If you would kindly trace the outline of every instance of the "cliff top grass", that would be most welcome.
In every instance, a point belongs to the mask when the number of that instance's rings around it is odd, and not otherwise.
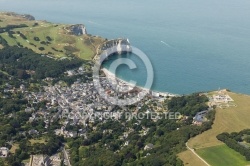
[[[76,56],[82,59],[87,60],[91,60],[96,54],[97,49],[100,44],[104,43],[105,40],[101,37],[88,35],[73,35],[70,29],[72,25],[60,24],[56,24],[45,21],[39,21],[33,20],[26,18],[22,15],[11,13],[0,13],[0,28],[12,25],[19,25],[24,24],[28,27],[14,28],[10,30],[12,35],[7,32],[0,33],[0,36],[6,40],[9,46],[17,46],[26,47],[36,52],[36,53],[48,55],[58,58],[68,57],[72,56]],[[0,50],[4,46],[0,45]]]
[[[223,144],[222,142],[218,141],[216,137],[217,135],[222,133],[223,132],[238,132],[244,129],[248,129],[250,125],[249,117],[250,111],[250,106],[249,99],[250,101],[250,96],[242,94],[238,94],[230,92],[227,92],[230,97],[234,100],[234,103],[238,106],[236,107],[229,107],[224,109],[218,108],[216,108],[216,112],[215,119],[214,123],[211,129],[189,140],[188,145],[192,148],[198,149],[201,148],[219,145]]]
[[[234,100],[234,103],[238,106],[234,107],[230,107],[222,109],[223,108],[216,108],[216,112],[215,119],[214,123],[211,129],[195,137],[190,139],[188,142],[189,147],[194,148],[198,154],[202,153],[201,157],[206,160],[207,161],[208,161],[206,157],[204,158],[204,156],[208,155],[208,158],[211,157],[209,153],[213,152],[208,150],[210,149],[222,147],[226,145],[218,140],[217,140],[216,136],[224,132],[238,132],[244,129],[248,129],[250,125],[249,117],[250,111],[250,103],[249,105],[250,96],[248,95],[240,94],[229,92],[226,93]],[[203,164],[205,163],[201,164],[201,160],[198,159],[194,154],[192,158],[188,157],[190,156],[192,152],[188,150],[184,152],[183,152],[178,155],[184,162],[186,166],[193,165],[205,165]],[[223,155],[229,157],[231,155],[230,151],[223,151]],[[243,162],[247,162],[244,160],[240,161]],[[207,152],[203,154],[203,151]],[[215,158],[212,159],[216,160]]]

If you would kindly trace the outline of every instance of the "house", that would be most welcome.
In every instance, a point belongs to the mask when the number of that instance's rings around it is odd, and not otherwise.
[[[193,124],[200,125],[205,121],[206,121],[206,116],[208,112],[208,110],[203,111],[199,112],[198,112],[193,119]]]
[[[61,129],[55,129],[54,131],[55,135],[62,135],[63,133]]]
[[[32,129],[28,131],[29,135],[33,135],[38,134],[40,133],[36,130]]]
[[[25,87],[22,83],[20,86],[20,89],[23,93],[25,91]]]
[[[129,141],[126,141],[124,144],[124,146],[128,146],[129,145]]]
[[[77,137],[77,132],[75,131],[70,131],[69,133],[68,131],[69,137],[73,138]]]
[[[154,148],[154,145],[150,143],[148,144],[144,147],[144,150],[150,150]]]
[[[9,153],[9,149],[5,147],[0,147],[0,157],[7,157]]]
[[[34,111],[34,108],[27,107],[25,110],[25,112],[29,113],[30,112]]]

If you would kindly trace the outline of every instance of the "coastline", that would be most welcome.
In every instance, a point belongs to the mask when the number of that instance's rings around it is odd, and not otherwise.
[[[139,90],[147,91],[145,92],[149,93],[153,95],[154,93],[156,96],[159,95],[166,97],[168,96],[169,97],[175,97],[180,96],[179,94],[175,94],[167,92],[154,91],[154,90],[149,89],[136,85],[132,84],[127,81],[117,77],[114,73],[110,72],[108,69],[104,68],[100,69],[103,71],[106,77],[112,79],[112,80],[116,80],[131,87],[141,89]]]

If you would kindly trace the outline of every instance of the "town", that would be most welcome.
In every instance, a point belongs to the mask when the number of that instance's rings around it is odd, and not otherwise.
[[[18,90],[6,83],[4,91],[6,93],[13,93],[17,91],[21,92],[28,101],[28,106],[23,110],[27,113],[31,113],[28,122],[31,123],[38,121],[44,121],[44,130],[48,129],[53,122],[57,122],[60,124],[60,128],[55,129],[54,133],[59,136],[62,136],[66,138],[73,138],[80,137],[87,138],[87,130],[95,130],[95,127],[91,128],[91,124],[97,122],[105,123],[108,119],[119,120],[126,111],[128,121],[142,111],[146,114],[155,113],[168,117],[177,118],[176,115],[169,114],[166,105],[164,105],[164,101],[177,95],[168,93],[154,92],[137,87],[133,87],[125,82],[111,75],[104,72],[100,78],[101,85],[102,85],[108,95],[117,96],[124,99],[134,97],[136,98],[136,103],[132,106],[124,106],[120,107],[109,102],[99,94],[92,80],[90,81],[83,82],[79,79],[69,86],[60,81],[54,85],[43,86],[38,92],[34,92],[30,91],[22,84]],[[34,163],[49,163],[56,159],[54,157],[33,155],[27,165],[37,165]],[[83,75],[85,71],[84,66],[77,69],[65,72],[67,76]],[[42,135],[41,131],[33,129],[27,131],[27,133],[34,136]],[[7,157],[10,149],[3,147],[1,149],[2,157]],[[129,128],[128,131],[124,132],[123,137],[126,139],[129,133],[133,132],[133,129]],[[44,103],[44,107],[37,109],[34,106],[40,103]],[[69,126],[82,126],[76,130],[71,130]],[[142,98],[137,94],[142,91],[147,95]],[[121,89],[128,92],[126,93],[117,93],[117,89]],[[144,128],[141,134],[147,134],[148,129]],[[52,78],[47,78],[43,81],[52,81]],[[127,146],[128,142],[123,145]],[[145,105],[147,109],[145,111]]]

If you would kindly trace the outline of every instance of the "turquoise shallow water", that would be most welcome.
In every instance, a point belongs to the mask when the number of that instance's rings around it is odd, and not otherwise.
[[[250,23],[249,19],[250,13],[250,0],[213,0],[207,1],[191,0],[187,1],[183,0],[162,0],[148,1],[138,0],[134,1],[130,0],[125,1],[107,0],[105,2],[96,0],[56,0],[52,1],[46,0],[41,1],[37,0],[0,0],[0,11],[12,11],[32,14],[38,19],[45,19],[52,22],[71,23],[84,23],[90,33],[108,38],[126,37],[130,39],[131,44],[139,48],[147,54],[153,65],[155,74],[155,79],[152,89],[162,91],[166,91],[181,94],[185,94],[200,91],[214,90],[220,88],[228,88],[237,92],[250,94]],[[134,80],[143,86],[146,76],[145,67],[141,61],[135,56],[127,56],[136,62],[138,68],[135,70],[129,70],[127,66],[123,65],[119,67],[117,73],[120,78],[127,80]],[[104,65],[108,66],[116,57],[113,57]]]

